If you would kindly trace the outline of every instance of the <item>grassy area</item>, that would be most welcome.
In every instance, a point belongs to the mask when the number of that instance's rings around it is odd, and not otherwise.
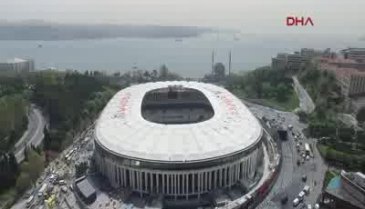
[[[339,149],[331,145],[317,144],[320,153],[324,159],[332,165],[341,167],[342,168],[349,170],[360,171],[364,172],[365,168],[365,155],[363,154],[353,154],[350,152],[339,151]]]
[[[319,151],[319,152],[323,158],[326,156],[327,152],[328,146],[318,144],[317,147]]]
[[[265,99],[263,99],[263,100],[266,105],[279,110],[286,111],[292,111],[299,107],[299,100],[296,94],[294,93],[289,96],[287,101],[283,102],[280,102],[273,98]]]
[[[241,99],[244,99],[248,101],[273,108],[278,110],[287,111],[292,111],[299,107],[299,100],[294,90],[291,93],[288,97],[288,98],[285,102],[281,102],[274,98],[269,98],[255,99],[248,97],[244,90],[240,89],[236,88],[238,89],[233,89],[231,92],[236,96]]]
[[[292,81],[290,73],[284,70],[274,70],[269,66],[265,66],[249,72],[242,74],[231,74],[225,86],[229,90],[239,98],[247,100],[251,102],[256,103],[274,108],[279,110],[288,111],[292,111],[299,106],[299,100],[293,88]]]

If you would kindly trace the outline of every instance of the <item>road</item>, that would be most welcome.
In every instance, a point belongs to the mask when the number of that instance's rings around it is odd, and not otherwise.
[[[14,149],[14,153],[18,163],[24,160],[24,150],[26,146],[35,145],[33,146],[38,146],[40,145],[42,141],[44,136],[43,134],[43,130],[46,124],[44,117],[42,115],[41,111],[34,106],[32,105],[29,112],[28,119],[28,127],[26,131],[18,142],[15,144]]]
[[[298,117],[296,114],[289,112],[283,112],[266,107],[250,103],[246,103],[254,114],[258,117],[262,117],[264,116],[271,121],[272,125],[288,127],[289,124],[293,126],[293,132],[297,135],[301,135],[297,141],[290,130],[288,140],[282,142],[282,167],[279,176],[272,189],[262,203],[257,207],[258,209],[293,208],[292,202],[305,185],[309,185],[311,190],[309,195],[306,196],[302,204],[315,204],[319,195],[320,195],[325,172],[327,167],[317,150],[315,145],[316,141],[313,139],[306,138],[302,132],[306,125],[300,122]],[[314,158],[311,158],[299,166],[297,164],[297,160],[303,159],[297,151],[296,144],[301,142],[304,147],[304,143],[308,143],[312,146]],[[280,205],[281,198],[287,194],[289,202],[285,205]],[[307,181],[303,183],[302,178],[303,174],[307,176]]]
[[[85,153],[84,151],[80,150],[83,145],[82,140],[87,135],[92,135],[94,123],[87,128],[83,131],[77,134],[74,139],[74,143],[65,149],[58,157],[48,164],[48,165],[44,170],[41,175],[36,182],[33,188],[29,189],[25,194],[33,194],[35,198],[32,204],[32,208],[38,208],[44,205],[43,198],[37,196],[39,190],[42,184],[46,183],[47,185],[51,185],[50,180],[50,176],[55,173],[68,173],[65,175],[70,177],[65,179],[68,185],[73,182],[75,173],[74,166],[75,162],[72,160],[68,165],[64,159],[65,155],[73,149],[79,150],[73,153]],[[60,187],[55,186],[53,191],[55,191],[58,200],[62,201],[62,205],[65,205],[67,201],[72,204],[72,208],[79,209],[76,202],[75,198],[71,198],[66,201],[65,198],[73,197],[71,192],[64,194],[59,191]],[[22,209],[26,208],[26,200],[25,198],[21,198],[10,208],[15,209]],[[82,157],[89,157],[91,156],[83,154]],[[35,143],[39,142],[35,139],[31,140]],[[66,207],[57,207],[60,208],[69,208],[65,206]],[[25,197],[28,195],[23,195]],[[42,131],[43,134],[43,128]]]
[[[315,107],[315,105],[311,98],[303,86],[302,86],[295,75],[294,77],[293,75],[292,80],[293,78],[294,88],[298,96],[300,103],[300,109],[307,113],[310,113],[314,111]]]

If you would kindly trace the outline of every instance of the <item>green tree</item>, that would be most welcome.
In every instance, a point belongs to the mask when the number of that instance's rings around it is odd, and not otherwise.
[[[166,66],[167,65],[162,65],[159,70],[159,79],[164,81],[168,79],[169,70],[168,69]]]
[[[305,123],[308,121],[308,115],[303,111],[301,110],[297,112],[297,114],[299,117],[299,121]]]
[[[35,150],[29,149],[28,148],[27,154],[28,152],[28,157],[27,155],[28,160],[22,163],[21,167],[21,171],[27,173],[29,176],[31,181],[36,181],[36,180],[43,170],[45,165],[45,160],[43,156],[38,154]]]
[[[14,185],[16,181],[16,177],[18,176],[19,170],[18,165],[16,161],[15,156],[11,153],[12,154],[4,153],[0,153],[0,192],[4,190],[9,188]]]
[[[290,93],[290,92],[286,86],[285,84],[281,83],[276,87],[276,99],[280,102],[284,102],[288,100],[288,96]]]
[[[86,172],[88,168],[88,163],[86,162],[82,162],[80,163],[75,165],[75,171],[76,169],[75,173],[77,179],[78,178],[86,174]]]
[[[360,122],[363,123],[365,120],[365,107],[364,107],[360,109],[356,115],[356,119]]]
[[[31,178],[29,174],[27,173],[21,173],[16,182],[16,189],[18,193],[21,193],[25,191],[31,184]]]
[[[45,151],[46,150],[49,150],[51,148],[51,144],[52,142],[50,134],[47,128],[45,126],[43,130],[44,136],[43,142]]]
[[[224,67],[223,63],[219,63],[221,62],[217,63],[213,66],[213,72],[214,76],[216,79],[216,80],[220,81],[224,79],[225,77],[225,65]]]

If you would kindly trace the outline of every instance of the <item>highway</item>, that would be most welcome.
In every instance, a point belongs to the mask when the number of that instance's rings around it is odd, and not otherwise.
[[[38,146],[40,145],[42,141],[44,136],[43,134],[43,130],[46,124],[46,122],[40,110],[38,109],[33,105],[31,105],[28,116],[28,125],[27,129],[24,133],[20,140],[14,145],[14,153],[18,163],[24,160],[24,150],[26,146],[35,145],[33,146]]]
[[[306,125],[300,122],[298,117],[296,114],[289,112],[282,112],[266,107],[246,102],[250,109],[256,116],[260,118],[264,116],[268,119],[276,126],[288,127],[288,125],[292,125],[294,134],[301,136],[296,140],[291,131],[288,132],[288,141],[282,141],[282,167],[279,176],[272,189],[262,203],[257,207],[258,209],[293,208],[292,202],[305,185],[310,185],[310,194],[305,197],[303,202],[295,208],[301,208],[305,204],[310,204],[313,206],[317,201],[318,196],[320,195],[325,172],[327,167],[317,150],[315,145],[316,141],[313,139],[306,138],[302,132]],[[303,161],[304,163],[298,166],[297,164],[297,160],[301,161],[303,159],[297,151],[296,144],[301,142],[303,147],[305,143],[309,143],[312,147],[314,157]],[[288,201],[285,205],[281,205],[281,198],[288,195]],[[303,183],[302,178],[303,174],[307,176],[307,181]]]

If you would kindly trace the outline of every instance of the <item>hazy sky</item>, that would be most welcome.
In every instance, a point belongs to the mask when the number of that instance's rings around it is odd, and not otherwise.
[[[213,26],[215,27],[240,29],[244,32],[282,32],[293,31],[326,33],[331,32],[360,34],[365,35],[365,0],[0,0],[0,19],[10,20],[39,19],[55,22],[80,23],[107,23],[140,24],[179,25]],[[311,16],[316,26],[300,28],[286,27],[285,20],[287,15],[304,16]]]

